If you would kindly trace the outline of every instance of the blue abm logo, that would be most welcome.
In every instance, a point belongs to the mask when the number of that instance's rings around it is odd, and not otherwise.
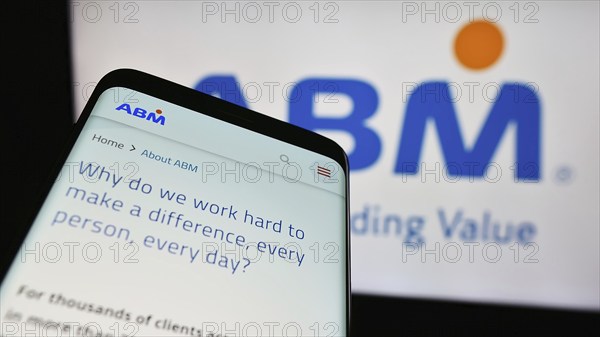
[[[427,124],[432,123],[435,127],[449,176],[461,177],[484,178],[487,169],[493,162],[494,154],[509,125],[516,125],[516,143],[514,173],[517,181],[536,181],[540,179],[540,120],[541,112],[538,94],[530,84],[511,82],[502,84],[473,146],[468,148],[464,143],[455,108],[453,97],[450,91],[451,83],[446,81],[429,81],[415,85],[406,105],[404,119],[400,127],[401,133],[393,169],[394,174],[408,175],[417,174],[420,168],[422,147]],[[365,122],[377,112],[379,104],[378,93],[372,85],[363,80],[343,78],[307,78],[295,84],[289,96],[289,122],[313,131],[333,130],[346,132],[354,138],[355,147],[349,155],[351,171],[367,169],[376,163],[382,152],[382,141],[378,133]],[[495,24],[484,21],[475,21],[466,25],[459,33],[455,42],[456,58],[469,70],[480,71],[492,65],[500,56],[503,48],[503,35]],[[198,82],[195,89],[221,98],[244,107],[248,106],[234,76],[208,76]],[[349,114],[341,118],[316,116],[315,110],[316,95],[331,95],[332,93],[345,95],[351,99],[354,108]]]
[[[162,113],[162,109],[156,109],[155,112],[149,112],[146,110],[138,107],[132,108],[129,103],[124,103],[120,105],[114,110],[120,111],[124,111],[128,114],[154,123],[156,124],[165,125],[166,118]]]

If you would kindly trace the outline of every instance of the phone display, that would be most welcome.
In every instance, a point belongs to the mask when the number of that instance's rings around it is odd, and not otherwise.
[[[76,126],[75,136],[29,229],[3,279],[0,292],[1,335],[102,336],[328,336],[347,335],[349,312],[348,166],[344,152],[334,142],[316,134],[155,77],[134,70],[117,70],[104,77],[96,88]]]

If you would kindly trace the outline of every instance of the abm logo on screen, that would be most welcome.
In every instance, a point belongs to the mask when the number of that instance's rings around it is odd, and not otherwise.
[[[528,83],[503,83],[473,146],[469,148],[465,145],[450,90],[450,83],[445,81],[421,82],[414,89],[408,99],[393,171],[397,174],[418,174],[424,136],[427,123],[432,122],[437,132],[448,175],[458,177],[464,176],[482,178],[492,161],[497,148],[509,125],[516,124],[515,179],[534,181],[540,180],[540,103],[537,93]],[[374,87],[366,81],[357,79],[321,78],[308,78],[296,83],[289,96],[289,122],[311,130],[333,130],[346,132],[353,136],[356,145],[349,156],[351,170],[359,170],[369,168],[377,162],[382,150],[382,140],[375,130],[366,125],[366,121],[377,112],[379,97]],[[504,44],[502,33],[495,24],[482,20],[471,22],[463,27],[457,35],[454,46],[455,55],[462,65],[472,70],[481,71],[495,63],[501,55]],[[210,76],[202,79],[194,89],[210,94],[215,95],[246,108],[248,105],[234,76],[223,76]],[[353,101],[353,111],[343,118],[321,117],[315,114],[315,96],[319,94],[332,94],[332,90],[336,94],[344,94]]]
[[[160,114],[162,114],[162,110],[158,109],[154,112],[148,113],[148,111],[144,109],[138,107],[132,108],[128,103],[124,103],[115,108],[115,110],[120,111],[124,111],[128,114],[157,124],[164,125],[166,120],[165,116]]]

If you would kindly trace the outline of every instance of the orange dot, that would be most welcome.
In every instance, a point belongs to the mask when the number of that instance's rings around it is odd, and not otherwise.
[[[504,43],[502,33],[496,25],[490,22],[482,20],[477,20],[465,25],[458,34],[455,40],[454,47],[455,54],[459,61],[466,67],[475,70],[480,70],[488,67],[497,61],[503,51]]]
[[[162,114],[162,110],[158,109],[156,111],[157,114]]]

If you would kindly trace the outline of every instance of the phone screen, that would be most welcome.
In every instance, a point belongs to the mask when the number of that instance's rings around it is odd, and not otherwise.
[[[124,336],[267,336],[346,335],[347,283],[346,179],[343,168],[329,157],[125,87],[113,87],[101,93],[50,190],[2,284],[0,296],[3,335]]]

